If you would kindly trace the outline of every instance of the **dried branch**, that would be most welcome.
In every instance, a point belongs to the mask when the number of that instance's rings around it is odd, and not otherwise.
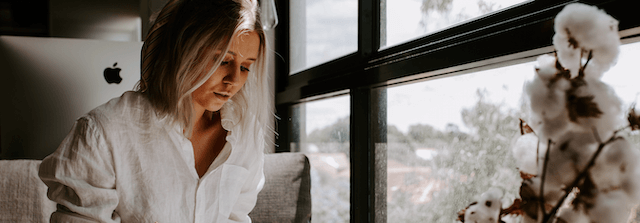
[[[521,118],[519,119],[521,124],[519,124],[521,135],[523,135],[527,134],[532,133],[537,136],[537,135],[531,127]]]
[[[583,65],[580,67],[578,77],[580,78],[584,78],[584,71],[592,58],[593,58],[593,50],[590,50],[588,55],[587,60],[584,65]],[[581,59],[582,57],[582,50],[581,52]]]
[[[543,216],[547,215],[546,214],[545,206],[544,193],[544,187],[547,169],[550,151],[551,149],[552,140],[550,139],[549,138],[548,143],[547,150],[545,154],[545,157],[543,165],[543,169],[541,175],[541,181],[539,197],[540,202],[540,210]]]
[[[522,205],[523,201],[520,199],[515,199],[513,204],[509,207],[505,209],[501,209],[500,216],[501,218],[504,217],[508,215],[524,215],[524,210],[523,212]]]
[[[634,102],[630,107],[630,108],[627,119],[629,121],[632,132],[633,131],[640,129],[640,117],[637,113],[636,115],[635,108],[636,104]]]
[[[539,151],[540,143],[539,137],[537,142],[536,149],[536,169],[539,165],[539,161],[540,157]]]

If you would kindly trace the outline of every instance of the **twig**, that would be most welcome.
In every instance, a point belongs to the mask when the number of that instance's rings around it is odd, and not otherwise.
[[[564,189],[565,195],[561,198],[548,215],[545,215],[543,222],[546,223],[550,223],[553,216],[555,216],[557,212],[563,203],[570,193],[573,188],[578,187],[581,181],[582,181],[586,178],[588,174],[588,170],[595,164],[596,159],[606,145],[618,139],[621,139],[622,137],[616,137],[617,130],[605,143],[600,142],[600,138],[595,127],[593,130],[594,136],[600,143],[597,150],[592,156],[589,161],[586,167],[580,173],[576,179],[572,182],[571,186]]]
[[[583,64],[579,70],[579,72],[578,77],[583,78],[584,78],[584,71],[589,63],[593,56],[593,50],[590,50],[588,55],[587,60],[584,65]],[[582,57],[582,50],[581,52],[581,59]]]
[[[615,130],[613,134],[614,136],[618,134],[616,133],[623,131],[628,128],[632,128],[632,126],[630,125],[628,125],[619,129]]]
[[[553,140],[549,139],[548,142],[547,150],[545,154],[545,160],[544,158],[543,169],[541,174],[541,178],[540,193],[539,192],[540,199],[539,197],[540,203],[540,209],[543,217],[544,216],[546,215],[545,205],[544,194],[544,187],[547,168],[552,141]]]
[[[539,138],[537,142],[536,153],[536,169],[539,165],[539,161],[540,157],[539,150],[540,145],[540,141]]]

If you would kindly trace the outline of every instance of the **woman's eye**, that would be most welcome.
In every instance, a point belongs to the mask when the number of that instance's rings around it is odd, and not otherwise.
[[[249,72],[250,71],[247,67],[243,66],[241,66],[241,71],[244,71]]]
[[[229,61],[223,61],[222,60],[221,65],[225,65],[229,64]]]

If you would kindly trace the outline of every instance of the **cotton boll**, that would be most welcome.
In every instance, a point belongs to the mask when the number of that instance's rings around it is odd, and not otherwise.
[[[566,90],[570,88],[570,84],[568,80],[562,78],[553,80],[545,79],[546,75],[539,74],[542,69],[537,72],[532,81],[526,82],[524,88],[527,102],[530,112],[529,124],[541,138],[548,138],[562,132],[567,129],[569,121],[566,106]]]
[[[586,68],[584,72],[586,77],[588,77],[596,79],[600,79],[611,67],[617,63],[617,59],[620,51],[619,50],[620,43],[619,36],[617,32],[612,34],[604,34],[601,36],[609,36],[607,40],[603,41],[600,45],[596,47],[591,49],[593,57],[590,62],[586,66]]]
[[[587,66],[586,75],[595,78],[600,78],[610,67],[617,59],[620,43],[618,33],[618,21],[601,10],[593,6],[576,3],[567,5],[556,17],[555,22],[554,29],[556,33],[553,39],[554,46],[558,52],[559,61],[563,66],[571,71],[572,77],[575,77],[580,66],[581,58],[587,57],[589,51],[593,51],[592,63],[598,64],[592,67]],[[583,55],[580,52],[588,52]]]
[[[482,223],[497,223],[500,216],[502,191],[498,189],[493,188],[486,192],[481,195],[480,199],[474,204],[468,207],[465,213],[465,222]]]
[[[611,66],[607,64],[601,64],[594,60],[592,60],[584,71],[585,77],[587,77],[595,79],[600,79],[604,74]]]
[[[619,154],[623,157],[621,159],[625,166],[624,178],[621,184],[621,189],[629,195],[630,200],[635,201],[637,204],[640,200],[640,166],[637,161],[640,160],[640,151],[631,145],[628,141],[624,140],[623,142],[620,142],[620,147],[622,147],[622,154]],[[615,159],[617,154],[616,154],[608,159]]]
[[[537,163],[536,165],[538,138],[534,134],[530,133],[520,136],[516,141],[512,149],[513,151],[513,155],[516,160],[516,164],[521,171],[530,174],[537,175]]]
[[[537,59],[536,72],[538,77],[545,82],[548,82],[552,77],[558,73],[558,71],[556,67],[556,57],[549,55],[545,54],[538,57]]]
[[[591,130],[581,131],[572,130],[567,132],[555,141],[553,142],[549,156],[550,164],[552,159],[560,159],[562,156],[573,163],[575,169],[582,170],[587,164],[592,154],[597,150],[598,144]]]
[[[618,21],[613,18],[601,10],[594,6],[590,6],[582,4],[572,4],[565,7],[565,9],[574,9],[568,17],[561,16],[560,18],[556,17],[556,21],[560,20],[559,28],[564,28],[564,32],[574,38],[578,42],[578,46],[584,49],[596,49],[602,47],[604,43],[614,40],[611,34],[617,34]]]
[[[578,3],[566,5],[561,12],[556,16],[554,28],[555,32],[568,37],[575,39],[579,47],[595,48],[603,41],[608,40],[603,38],[603,34],[617,32],[617,27],[618,23],[615,19],[596,7]]]
[[[505,223],[522,223],[520,216],[512,215],[505,215],[507,216],[502,216],[501,220]]]
[[[619,45],[618,24],[618,21],[609,15],[593,6],[589,6],[598,13],[588,15],[584,18],[589,18],[581,24],[587,24],[592,26],[591,29],[585,29],[585,27],[578,27],[574,26],[569,28],[573,32],[572,34],[580,44],[583,49],[591,50],[595,50],[599,49],[616,51]],[[618,44],[612,45],[609,43],[614,43],[617,42]]]
[[[629,196],[630,200],[635,201],[637,204],[640,200],[640,165],[636,165],[636,167],[630,170],[629,174],[628,174],[626,179],[622,182],[621,189]]]
[[[545,180],[544,195],[545,203],[549,205],[555,205],[561,198],[564,194],[563,187],[561,184]],[[534,196],[536,201],[540,195],[541,176],[537,176],[527,180],[524,180],[520,190],[520,195],[524,199],[526,199],[525,196]],[[526,193],[528,195],[523,195]]]
[[[564,222],[573,223],[590,223],[590,220],[588,216],[581,210],[580,209],[576,210],[572,207],[564,207],[559,210],[558,214],[558,218],[563,220]]]
[[[578,40],[583,40],[587,39],[599,31],[599,27],[603,21],[598,21],[600,12],[596,7],[578,3],[566,5],[556,16],[554,22],[554,31],[557,33],[575,38]]]
[[[567,132],[575,129],[579,129],[579,126],[577,124],[570,122],[566,111],[565,110],[562,116],[558,116],[552,119],[548,119],[544,120],[540,129],[540,139],[547,139],[547,141],[550,139],[555,141]]]
[[[595,161],[595,165],[591,168],[590,173],[597,188],[601,190],[620,187],[625,180],[636,170],[637,155],[629,142],[623,139],[619,139],[611,143],[604,147],[601,153]]]
[[[618,32],[618,21],[601,10],[595,10],[595,7],[589,6],[597,12],[597,13],[587,16],[591,21],[587,21],[593,25],[592,29],[588,30],[589,31],[582,29],[585,27],[571,27],[570,29],[582,31],[573,34],[577,41],[579,41],[582,48],[588,51],[593,49],[593,57],[595,60],[599,60],[605,65],[604,61],[609,61],[607,64],[611,65],[616,59],[619,51],[620,39]]]
[[[586,166],[592,154],[596,151],[598,144],[591,132],[585,131],[569,131],[552,144],[548,159],[545,183],[545,188],[550,187],[557,187],[564,188],[570,186],[572,182],[576,179],[578,175]]]
[[[603,82],[597,79],[589,78],[585,78],[586,85],[581,87],[576,90],[576,95],[580,97],[589,96],[594,96],[593,102],[597,104],[599,109],[603,113],[598,117],[580,118],[577,122],[586,129],[597,128],[600,139],[605,140],[612,136],[613,132],[618,129],[625,126],[627,123],[622,107],[622,102],[613,89]]]
[[[580,68],[581,64],[581,53],[582,49],[571,45],[567,36],[560,33],[556,33],[553,37],[553,44],[556,50],[557,58],[558,56],[558,61],[565,69],[569,70],[572,78],[578,77],[578,72]]]
[[[539,77],[541,75],[537,75],[531,82],[526,83],[525,88],[526,93],[530,102],[531,109],[533,112],[546,119],[554,118],[558,116],[563,112],[565,105],[565,92],[569,87],[568,81],[561,79],[553,83],[550,83]]]
[[[600,193],[596,196],[595,201],[593,207],[586,211],[592,222],[597,223],[626,223],[632,206],[627,196],[623,191],[619,190],[616,190],[604,193]]]
[[[558,71],[553,71],[555,68],[555,60],[551,57],[547,55],[543,55],[538,58],[538,69],[536,70],[536,74],[531,82],[526,83],[525,90],[530,100],[531,108],[537,113],[546,118],[553,118],[561,114],[564,109],[565,101],[565,91],[570,88],[570,83],[565,79],[550,80]]]

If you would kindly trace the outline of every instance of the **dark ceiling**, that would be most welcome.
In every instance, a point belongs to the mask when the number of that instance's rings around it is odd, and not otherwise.
[[[141,41],[142,26],[151,9],[167,0],[0,0],[0,35],[38,36],[97,39],[123,41]]]

